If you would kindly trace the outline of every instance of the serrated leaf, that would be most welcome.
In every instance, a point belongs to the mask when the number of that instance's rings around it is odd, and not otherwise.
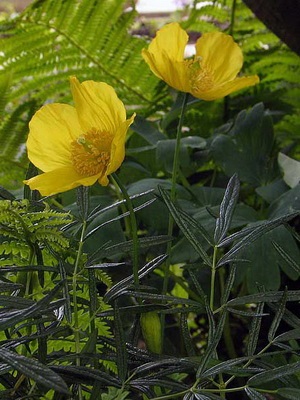
[[[216,225],[215,229],[214,238],[216,244],[219,244],[225,236],[230,226],[233,214],[238,197],[239,193],[239,183],[236,173],[230,179],[227,186],[223,199],[220,206],[219,216],[216,221]]]
[[[52,389],[61,393],[69,394],[68,388],[66,384],[62,378],[48,367],[42,364],[35,359],[26,357],[18,354],[2,346],[0,352],[0,359],[4,361],[16,370],[28,377],[32,379],[36,382],[50,389]]]

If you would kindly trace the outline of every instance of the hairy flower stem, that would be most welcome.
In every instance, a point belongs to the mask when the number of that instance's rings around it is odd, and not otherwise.
[[[177,177],[179,172],[180,158],[180,154],[181,134],[184,116],[186,108],[188,97],[188,93],[184,93],[179,120],[177,128],[176,141],[174,156],[172,174],[171,188],[170,197],[171,203],[175,202],[176,196],[176,189]],[[163,289],[162,293],[165,294],[167,293],[168,284],[169,280],[170,256],[172,244],[170,240],[167,246],[167,253],[168,257],[165,264],[164,273]],[[174,224],[174,221],[170,213],[169,215],[168,230],[168,236],[172,236]]]
[[[78,248],[76,260],[74,270],[72,282],[73,302],[73,329],[75,342],[76,360],[76,366],[80,366],[80,344],[79,321],[78,313],[77,298],[77,276],[79,272],[79,267],[83,249],[84,237],[86,229],[87,223],[84,219],[82,226],[81,235]],[[78,399],[81,400],[83,399],[81,385],[78,385]]]
[[[126,205],[129,212],[130,224],[131,235],[133,244],[133,271],[134,283],[137,288],[139,284],[138,270],[139,268],[139,243],[137,229],[137,223],[132,202],[125,187],[115,172],[111,176],[112,181],[121,191],[126,201]]]

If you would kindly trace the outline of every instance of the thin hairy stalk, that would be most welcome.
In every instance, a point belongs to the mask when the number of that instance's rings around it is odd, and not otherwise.
[[[184,95],[182,103],[180,116],[177,128],[176,141],[174,156],[172,174],[171,188],[170,197],[171,202],[174,202],[176,198],[176,187],[177,179],[179,171],[180,159],[180,148],[182,128],[184,116],[188,98],[188,93],[184,93]],[[169,278],[170,256],[172,244],[170,240],[167,246],[167,253],[168,257],[165,264],[164,273],[163,289],[162,293],[165,294],[167,293]],[[174,224],[174,221],[170,213],[169,215],[168,230],[168,236],[172,236]]]
[[[126,205],[129,212],[131,236],[132,237],[133,249],[132,253],[133,255],[133,271],[134,283],[136,287],[139,285],[138,268],[139,270],[139,244],[137,228],[137,223],[132,202],[125,187],[115,172],[111,176],[112,182],[120,189],[126,201]]]

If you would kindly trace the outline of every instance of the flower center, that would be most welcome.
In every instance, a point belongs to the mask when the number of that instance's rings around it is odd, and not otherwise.
[[[82,135],[71,143],[71,159],[75,169],[80,175],[87,176],[92,176],[102,172],[102,176],[104,174],[109,163],[112,137],[108,132],[101,132],[96,129],[93,129],[87,133]]]
[[[192,91],[196,92],[205,92],[211,89],[214,85],[213,74],[210,68],[202,63],[201,62],[201,57],[195,57],[191,60],[187,60],[189,78],[191,86]]]

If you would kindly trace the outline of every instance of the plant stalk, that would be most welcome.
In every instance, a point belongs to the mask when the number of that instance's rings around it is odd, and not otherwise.
[[[134,212],[134,208],[131,200],[125,187],[115,172],[111,175],[111,179],[115,186],[117,186],[121,191],[126,201],[126,205],[129,212],[130,226],[131,235],[133,243],[133,271],[134,283],[137,288],[139,284],[138,269],[139,271],[139,246],[138,233],[136,217]]]

